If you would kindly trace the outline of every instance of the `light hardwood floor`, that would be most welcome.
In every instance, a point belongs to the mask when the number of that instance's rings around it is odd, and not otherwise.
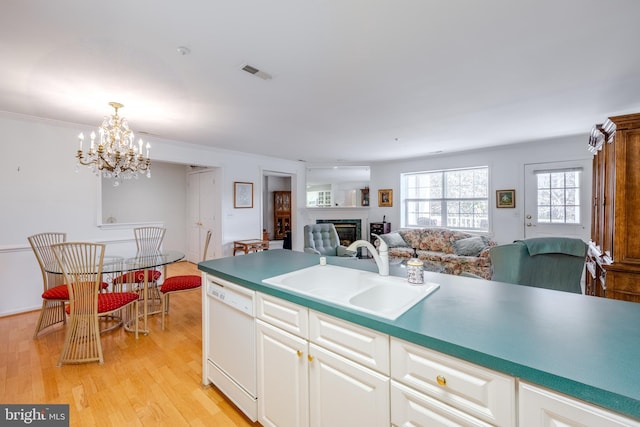
[[[0,318],[0,402],[6,404],[16,403],[27,404],[65,403],[70,405],[70,426],[260,426],[250,422],[225,399],[215,387],[203,387],[201,381],[201,293],[196,291],[172,295],[165,331],[161,330],[160,315],[151,316],[149,322],[150,334],[136,339],[121,328],[101,336],[105,363],[56,366],[64,340],[64,326],[57,325],[42,332],[36,340],[32,338],[39,311]],[[180,262],[168,267],[168,276],[180,274],[200,274],[195,265],[187,262]]]

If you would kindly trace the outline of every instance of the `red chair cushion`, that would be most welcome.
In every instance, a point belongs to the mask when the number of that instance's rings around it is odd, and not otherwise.
[[[175,276],[167,278],[162,285],[159,292],[165,293],[170,292],[197,288],[201,286],[201,276],[195,275],[184,275],[180,276]]]
[[[144,283],[144,274],[145,270],[136,270],[138,271],[129,272],[115,278],[113,282],[116,283]],[[161,272],[157,270],[147,270],[147,282],[154,282],[158,280],[161,276]]]
[[[67,284],[62,284],[64,285],[59,285],[49,289],[42,293],[42,299],[57,300],[69,300],[69,294]],[[101,282],[101,289],[104,289],[108,288],[109,284],[105,282]]]
[[[139,298],[138,294],[130,292],[124,292],[120,293],[102,293],[98,294],[98,313],[103,313],[112,311],[122,307]],[[70,307],[69,304],[66,308],[67,314],[70,314]]]

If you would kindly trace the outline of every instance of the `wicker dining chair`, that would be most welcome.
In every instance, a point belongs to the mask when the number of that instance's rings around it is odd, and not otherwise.
[[[169,309],[169,296],[174,293],[194,290],[199,289],[202,285],[202,275],[179,275],[166,278],[160,288],[160,292],[162,304],[162,313],[161,320],[162,330],[165,330],[165,313],[168,313]],[[206,235],[202,261],[205,261],[212,234],[211,230],[209,230]]]
[[[81,363],[97,361],[102,365],[104,361],[100,333],[99,318],[105,316],[112,316],[121,312],[125,308],[129,308],[128,319],[134,326],[135,337],[138,338],[138,294],[133,292],[101,292],[102,282],[102,274],[105,245],[96,243],[78,242],[52,244],[52,250],[61,270],[68,288],[69,296],[69,304],[67,310],[69,320],[62,352],[58,362],[58,367],[66,363]]]
[[[160,227],[153,227],[142,227],[134,228],[134,235],[138,254],[159,252],[167,229]],[[117,290],[121,290],[124,284],[132,284],[131,289],[142,293],[142,285],[145,279],[145,270],[138,270],[125,273],[113,279],[113,282]],[[162,274],[159,270],[152,269],[147,270],[147,282],[151,285],[149,288],[154,295],[154,298],[159,298],[157,287],[157,282]]]
[[[67,287],[63,282],[63,275],[47,272],[46,267],[56,265],[55,257],[51,248],[51,244],[61,243],[66,241],[66,233],[58,232],[44,232],[27,237],[36,258],[41,271],[43,281],[42,306],[33,337],[35,339],[42,330],[59,323],[66,324],[65,304],[69,297]]]

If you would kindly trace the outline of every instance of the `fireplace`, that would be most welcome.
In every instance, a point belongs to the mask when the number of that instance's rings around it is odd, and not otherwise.
[[[361,220],[359,219],[317,219],[316,224],[325,223],[332,223],[335,227],[342,245],[347,246],[357,240],[362,239]]]

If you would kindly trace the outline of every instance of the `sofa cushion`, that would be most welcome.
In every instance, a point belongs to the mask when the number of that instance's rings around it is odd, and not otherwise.
[[[483,239],[479,236],[475,236],[473,237],[465,238],[458,240],[454,242],[454,251],[456,255],[463,256],[472,256],[477,257],[487,245]]]
[[[399,247],[408,247],[406,242],[398,232],[392,232],[378,236],[387,244],[388,248]]]

